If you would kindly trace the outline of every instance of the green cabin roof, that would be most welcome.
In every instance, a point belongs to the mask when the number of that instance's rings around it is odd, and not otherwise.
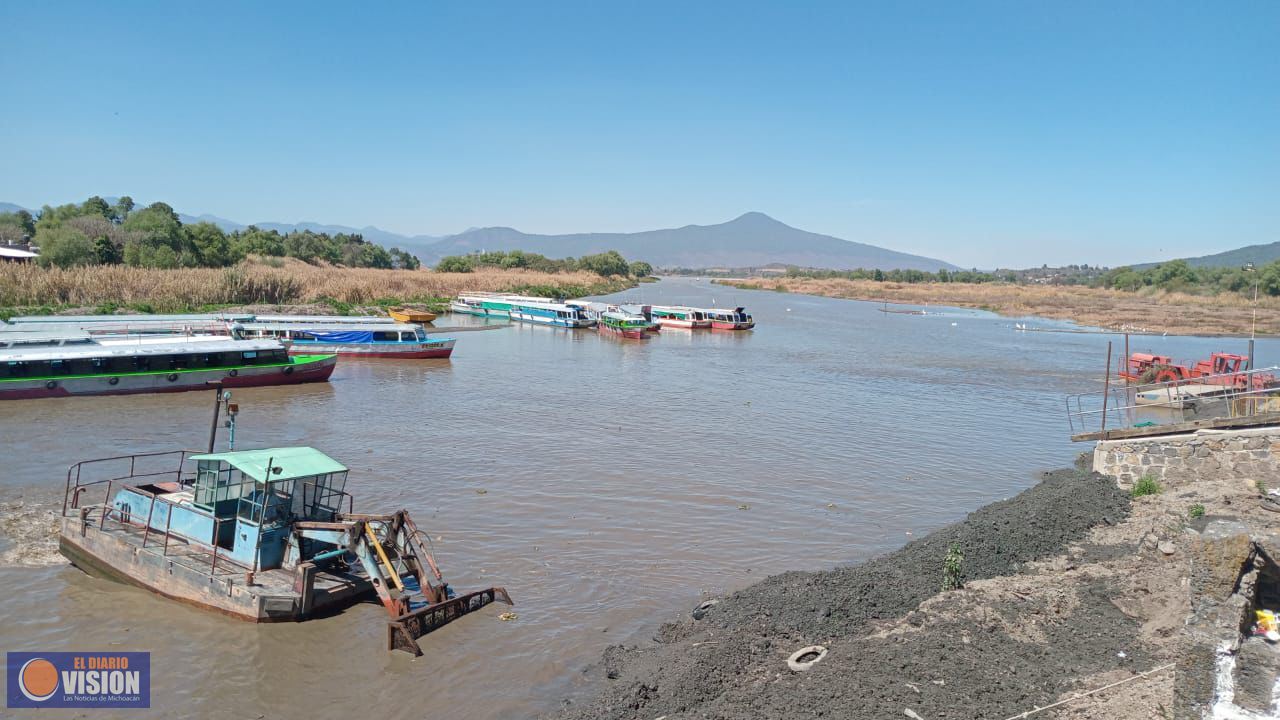
[[[349,469],[322,452],[310,447],[285,447],[195,455],[189,459],[224,461],[258,482],[266,482],[267,466],[269,461],[273,469],[269,482],[274,482],[337,472],[343,472]],[[280,472],[275,472],[274,468],[280,468]]]

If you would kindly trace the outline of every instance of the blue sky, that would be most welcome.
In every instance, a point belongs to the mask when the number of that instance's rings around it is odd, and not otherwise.
[[[0,60],[8,91],[0,128],[5,158],[0,199],[29,206],[121,194],[242,221],[313,221],[442,235],[481,225],[507,225],[531,232],[626,231],[726,221],[748,210],[759,210],[797,227],[979,267],[1080,263],[1113,265],[1205,253],[1280,239],[1280,10],[1278,2],[881,2],[491,2],[348,3],[40,3],[0,0],[0,24],[8,29]]]

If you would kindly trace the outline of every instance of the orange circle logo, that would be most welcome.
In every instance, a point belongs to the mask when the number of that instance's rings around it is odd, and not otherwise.
[[[58,685],[58,673],[56,667],[48,660],[41,658],[34,658],[29,660],[21,667],[18,678],[20,689],[27,698],[33,701],[40,702],[49,699],[56,692]]]

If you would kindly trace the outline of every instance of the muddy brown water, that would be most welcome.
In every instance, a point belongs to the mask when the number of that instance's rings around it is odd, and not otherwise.
[[[643,641],[662,620],[689,611],[705,594],[722,594],[783,570],[825,568],[874,555],[1032,485],[1038,470],[1068,465],[1082,448],[1069,443],[1063,397],[1100,385],[1105,336],[1014,332],[1011,319],[969,310],[938,308],[925,317],[881,313],[873,303],[738,290],[689,279],[668,279],[620,295],[645,302],[747,305],[760,325],[753,333],[666,330],[647,342],[627,341],[586,331],[515,325],[491,332],[463,332],[451,361],[342,360],[330,384],[235,391],[240,405],[239,448],[311,444],[350,466],[357,511],[408,509],[433,538],[444,574],[459,591],[500,583],[512,594],[518,619],[503,623],[490,608],[425,637],[421,659],[385,652],[385,613],[378,604],[361,604],[334,617],[298,624],[255,626],[175,604],[140,590],[87,576],[58,557],[52,529],[69,463],[128,452],[201,447],[207,440],[210,399],[206,393],[0,402],[0,650],[144,650],[152,652],[152,707],[167,717],[249,718],[362,716],[484,719],[533,716],[554,710],[563,698],[592,690],[584,670],[611,643]],[[1131,348],[1196,359],[1216,350],[1244,351],[1243,340],[1141,337]],[[1275,341],[1258,341],[1259,364],[1280,360]],[[480,319],[444,317],[442,322],[477,324]],[[74,716],[43,709],[38,717]]]

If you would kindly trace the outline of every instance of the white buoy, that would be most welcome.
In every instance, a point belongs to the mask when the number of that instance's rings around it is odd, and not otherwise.
[[[952,322],[951,325],[953,327],[955,327],[959,324],[955,322]]]

